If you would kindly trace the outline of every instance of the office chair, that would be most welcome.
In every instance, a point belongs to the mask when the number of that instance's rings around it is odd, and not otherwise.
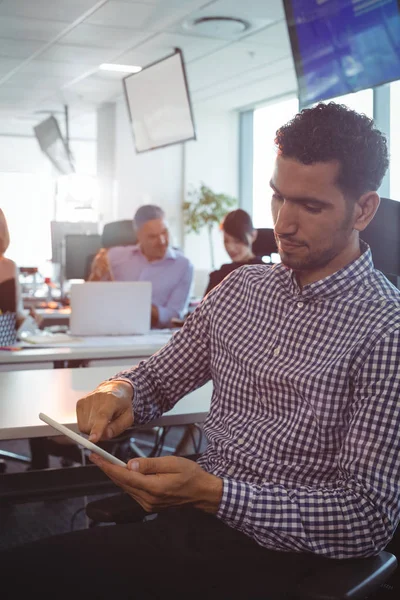
[[[102,235],[102,248],[110,248],[116,246],[124,246],[136,244],[137,238],[133,226],[132,218],[128,220],[123,220],[107,223],[104,225]]]
[[[313,557],[310,553],[310,572],[304,579],[297,584],[290,597],[291,600],[363,600],[371,596],[381,585],[385,583],[397,568],[397,560],[394,554],[383,549],[377,556],[342,560],[332,559],[327,559],[324,565],[319,559],[314,572],[313,567]],[[86,514],[90,520],[90,528],[102,523],[110,523],[121,524],[138,522],[150,516],[143,508],[126,493],[122,493],[87,503]]]
[[[129,220],[121,220],[107,223],[104,225],[101,237],[101,247],[107,249],[117,246],[122,246],[135,245],[137,241],[136,234],[133,226],[133,222],[130,218]],[[90,274],[93,260],[97,254],[91,254],[86,257],[85,271],[86,275],[84,280],[87,280]]]

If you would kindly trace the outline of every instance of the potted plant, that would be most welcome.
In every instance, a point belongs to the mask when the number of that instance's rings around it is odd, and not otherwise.
[[[215,269],[214,250],[212,235],[215,227],[219,225],[226,214],[237,205],[237,199],[225,194],[217,194],[208,187],[203,182],[198,189],[193,189],[188,192],[188,200],[183,203],[183,217],[186,234],[192,232],[197,234],[205,227],[207,228],[210,251],[212,269]]]

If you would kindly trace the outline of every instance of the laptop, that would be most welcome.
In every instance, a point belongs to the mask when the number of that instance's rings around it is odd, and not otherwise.
[[[86,282],[71,285],[70,296],[71,313],[70,322],[70,331],[71,335],[88,336],[126,335],[145,334],[150,331],[151,323],[151,295],[152,289],[151,282]]]

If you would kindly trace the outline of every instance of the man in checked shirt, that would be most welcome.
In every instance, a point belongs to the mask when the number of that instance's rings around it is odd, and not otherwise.
[[[374,269],[370,249],[358,238],[379,208],[378,190],[389,163],[386,141],[370,119],[332,102],[304,110],[276,133],[277,157],[270,184],[276,239],[282,263],[274,266],[246,266],[235,271],[213,290],[163,349],[153,357],[103,383],[77,404],[78,427],[94,441],[115,437],[134,423],[146,423],[172,407],[181,397],[210,380],[214,381],[211,409],[204,426],[209,445],[197,462],[175,456],[132,459],[126,470],[92,455],[92,461],[147,511],[159,513],[150,521],[81,531],[27,546],[1,558],[4,573],[22,561],[30,583],[35,562],[47,564],[47,572],[61,577],[63,562],[68,565],[67,587],[74,589],[76,582],[95,598],[108,598],[110,591],[133,598],[284,598],[313,561],[375,555],[388,544],[400,519],[400,295],[381,273]]]

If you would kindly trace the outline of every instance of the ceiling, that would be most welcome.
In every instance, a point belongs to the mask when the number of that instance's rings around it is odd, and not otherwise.
[[[183,52],[194,110],[200,105],[233,110],[256,104],[296,89],[295,73],[285,21],[282,0],[0,0],[0,135],[32,135],[32,127],[52,113],[62,121],[65,104],[69,107],[71,137],[95,139],[95,109],[101,103],[114,100],[122,95],[122,75],[97,70],[101,63],[118,63],[144,66],[169,54],[178,46]],[[245,20],[248,27],[243,33],[233,33],[222,28],[206,32],[192,25],[193,20],[205,16],[228,16]]]

